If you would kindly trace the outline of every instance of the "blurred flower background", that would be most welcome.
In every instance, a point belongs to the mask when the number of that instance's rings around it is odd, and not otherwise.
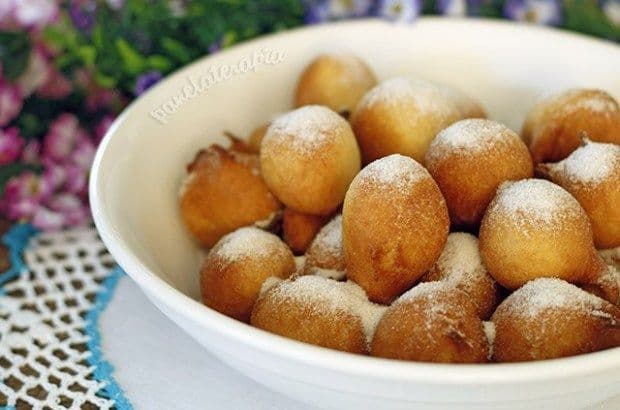
[[[57,229],[88,223],[90,219],[87,189],[89,168],[97,146],[114,119],[125,106],[170,72],[200,57],[261,34],[303,25],[352,18],[377,17],[403,24],[411,24],[421,14],[505,18],[536,24],[557,26],[620,42],[620,0],[346,0],[0,0],[0,216],[15,222],[29,222],[39,229]]]

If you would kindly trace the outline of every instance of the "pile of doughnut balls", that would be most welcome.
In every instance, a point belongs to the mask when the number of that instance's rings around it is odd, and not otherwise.
[[[601,90],[572,89],[539,101],[528,113],[520,135],[498,122],[487,119],[484,108],[475,100],[450,86],[411,77],[391,78],[379,83],[366,63],[353,55],[321,55],[305,68],[295,89],[294,108],[255,130],[245,141],[228,133],[230,146],[213,145],[197,153],[180,188],[179,211],[190,233],[208,252],[200,271],[201,296],[206,305],[226,315],[272,333],[327,348],[387,358],[416,361],[456,363],[511,362],[566,357],[620,346],[620,107],[613,97]]]

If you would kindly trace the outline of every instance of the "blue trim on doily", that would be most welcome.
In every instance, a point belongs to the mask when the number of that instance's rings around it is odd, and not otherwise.
[[[85,330],[89,338],[87,345],[91,354],[87,359],[90,365],[95,368],[93,376],[96,380],[105,382],[106,386],[97,394],[108,399],[114,400],[116,408],[120,410],[130,410],[134,408],[125,397],[122,390],[113,377],[113,366],[104,359],[101,349],[101,339],[99,329],[99,320],[100,316],[113,296],[115,288],[119,280],[124,274],[121,268],[116,266],[102,284],[103,289],[98,292],[93,308],[89,310],[86,316],[86,325]]]
[[[99,330],[99,319],[112,297],[118,281],[124,274],[121,268],[116,266],[103,281],[101,290],[97,293],[94,305],[87,313],[85,331],[89,338],[87,345],[91,355],[86,359],[90,365],[94,367],[93,377],[100,382],[104,382],[105,386],[97,394],[107,399],[114,400],[116,409],[123,410],[133,410],[132,406],[124,395],[122,390],[113,377],[113,366],[104,359],[101,349],[101,336]],[[18,277],[23,270],[28,268],[23,260],[22,255],[29,242],[40,230],[28,224],[16,224],[2,236],[2,242],[9,250],[10,267],[7,271],[0,273],[0,296],[4,294],[4,284]],[[14,406],[0,407],[3,410],[15,410]]]
[[[9,249],[9,259],[10,265],[9,269],[4,272],[0,273],[0,295],[4,295],[4,290],[2,286],[9,281],[17,278],[22,270],[27,268],[22,258],[23,251],[29,242],[29,240],[39,232],[36,228],[29,224],[17,224],[12,226],[10,230],[5,233],[2,238],[2,243]]]

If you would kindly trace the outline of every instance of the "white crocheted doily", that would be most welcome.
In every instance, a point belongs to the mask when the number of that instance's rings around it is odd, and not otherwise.
[[[119,389],[108,375],[111,369],[101,358],[96,320],[111,291],[111,275],[120,274],[113,270],[114,263],[94,229],[89,227],[59,232],[43,233],[31,236],[23,252],[23,261],[14,273],[16,277],[3,285],[0,294],[0,406],[13,406],[17,408],[50,409],[64,408],[89,409],[127,408],[119,403]]]

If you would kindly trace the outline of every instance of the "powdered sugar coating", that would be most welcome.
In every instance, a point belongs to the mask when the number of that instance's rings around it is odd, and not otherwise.
[[[527,283],[504,300],[497,310],[495,315],[503,311],[512,315],[522,317],[535,318],[548,309],[562,309],[566,311],[580,311],[588,313],[608,315],[601,311],[605,306],[605,301],[563,280],[555,278],[539,278]]]
[[[561,187],[548,181],[540,179],[527,179],[522,181],[504,183],[499,187],[497,195],[487,210],[487,216],[507,215],[515,223],[525,220],[531,223],[555,224],[570,215],[579,215],[585,213],[576,199]]]
[[[377,160],[371,163],[367,166],[357,175],[355,179],[359,179],[381,187],[391,187],[401,191],[406,189],[422,179],[431,177],[427,170],[417,162],[411,158],[398,154],[393,154]]]
[[[611,265],[616,267],[616,269],[620,270],[620,246],[613,248],[609,249],[599,250],[599,254],[607,264]]]
[[[348,127],[348,123],[339,115],[326,107],[317,105],[308,105],[289,112],[277,118],[271,123],[263,140],[262,145],[263,147],[268,140],[268,144],[284,144],[289,145],[295,149],[299,154],[310,155],[334,138],[334,130],[344,127]]]
[[[562,109],[566,112],[578,110],[586,110],[601,114],[609,115],[618,111],[618,104],[606,93],[595,90],[572,89],[562,93],[551,96],[545,101],[550,104],[563,104]]]
[[[370,90],[361,100],[356,110],[362,110],[372,108],[375,104],[396,105],[405,102],[411,103],[419,110],[425,113],[432,114],[442,117],[447,117],[458,116],[459,110],[446,93],[441,91],[438,86],[431,82],[409,77],[396,77],[385,81]]]
[[[448,234],[447,242],[441,255],[436,263],[435,267],[442,275],[441,279],[454,283],[472,284],[473,280],[477,279],[480,277],[487,278],[488,275],[482,261],[479,251],[478,239],[469,233],[459,232]]]
[[[280,238],[275,235],[255,227],[243,227],[224,236],[211,251],[214,255],[221,260],[233,262],[239,260],[249,257],[267,257],[274,254],[280,253],[282,249],[287,249]]]
[[[299,277],[279,283],[270,294],[272,298],[283,300],[290,300],[301,306],[308,306],[324,314],[331,314],[348,313],[360,319],[368,344],[374,334],[375,328],[387,307],[370,302],[362,288],[353,282],[339,282],[319,276],[308,275]]]
[[[440,132],[432,142],[427,153],[427,162],[430,160],[437,160],[443,158],[446,154],[458,151],[465,152],[477,152],[488,151],[500,145],[504,145],[519,140],[519,136],[502,124],[495,121],[484,119],[466,119],[457,122]]]
[[[620,175],[620,146],[609,143],[599,143],[586,140],[584,145],[576,150],[569,156],[565,159],[551,166],[557,172],[563,172],[565,176],[576,182],[587,184],[600,182],[606,179],[615,172]]]
[[[310,274],[317,275],[337,280],[343,280],[346,276],[342,240],[342,215],[337,215],[319,231],[307,251],[306,265],[304,269],[305,274]]]
[[[484,331],[488,342],[489,350],[488,354],[488,358],[490,361],[493,355],[494,343],[494,342],[496,334],[495,324],[491,321],[484,321],[483,324]]]

